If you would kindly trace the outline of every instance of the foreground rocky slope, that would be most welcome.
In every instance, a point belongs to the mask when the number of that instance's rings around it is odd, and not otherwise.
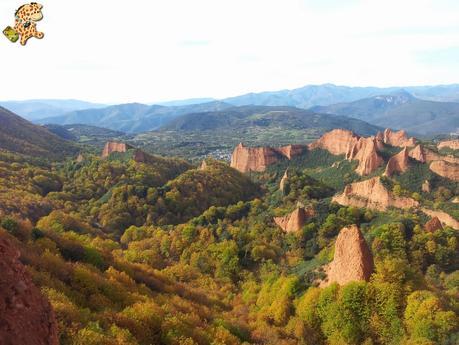
[[[0,341],[1,345],[57,345],[58,341],[57,324],[53,310],[47,299],[43,296],[38,288],[33,283],[23,264],[19,260],[20,252],[14,246],[11,240],[0,229]]]

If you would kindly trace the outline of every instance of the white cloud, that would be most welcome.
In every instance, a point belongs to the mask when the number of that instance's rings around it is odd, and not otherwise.
[[[459,45],[458,1],[428,0],[375,0],[359,1],[321,0],[309,1],[287,0],[43,0],[45,18],[38,26],[46,35],[42,41],[32,39],[25,48],[9,43],[4,37],[0,42],[0,74],[3,80],[0,99],[51,98],[77,98],[103,102],[154,101],[193,97],[224,97],[246,92],[298,87],[305,84],[329,82],[352,85],[399,85],[449,83],[458,82],[459,62],[419,58],[428,51],[446,51]],[[14,9],[21,3],[16,0],[3,0],[0,4],[0,26],[12,24]]]

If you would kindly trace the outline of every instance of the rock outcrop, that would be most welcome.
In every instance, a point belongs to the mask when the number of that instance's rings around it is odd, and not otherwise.
[[[84,161],[84,157],[83,154],[80,153],[77,157],[76,160],[77,163],[81,163]]]
[[[286,182],[287,182],[289,177],[288,176],[288,169],[287,169],[284,174],[280,182],[280,186],[279,187],[282,192],[284,192]]]
[[[362,208],[366,208],[375,210],[384,211],[391,207],[405,209],[419,206],[419,203],[415,200],[411,198],[394,196],[392,192],[388,191],[382,183],[380,177],[375,177],[364,181],[353,183],[346,186],[342,194],[333,197],[332,201],[344,206],[352,206]]]
[[[395,173],[402,173],[408,170],[409,166],[409,155],[407,147],[405,147],[402,151],[395,155],[390,158],[387,164],[386,169],[384,174],[389,177],[393,175]]]
[[[19,260],[20,253],[11,242],[4,234],[0,234],[0,340],[0,344],[5,345],[14,345],[18,344],[31,345],[58,345],[57,324],[53,310],[50,304],[40,291],[33,283],[25,267]]]
[[[373,271],[374,264],[372,255],[366,242],[362,234],[356,224],[348,227],[343,228],[340,232],[335,243],[334,259],[326,268],[327,278],[321,284],[322,288],[335,282],[342,285],[355,281],[368,281]]]
[[[459,222],[450,215],[442,211],[435,211],[424,208],[422,208],[422,212],[431,217],[432,218],[437,217],[441,222],[441,223],[446,225],[454,229],[459,230]]]
[[[430,170],[431,170],[435,173],[441,176],[457,182],[459,181],[459,165],[455,164],[451,164],[444,161],[435,161],[430,164]]]
[[[298,207],[295,211],[283,217],[275,217],[274,222],[284,231],[288,233],[292,232],[296,232],[302,229],[306,222],[308,218],[312,216],[313,211],[309,210],[307,211],[302,207]]]
[[[199,170],[203,171],[207,169],[208,166],[205,160],[203,160],[199,168]]]
[[[433,217],[432,219],[425,224],[425,230],[429,232],[434,232],[438,230],[442,230],[443,228],[441,222],[438,217]]]
[[[450,140],[448,141],[444,141],[440,142],[437,146],[438,149],[447,148],[449,148],[455,150],[459,150],[459,140]]]
[[[116,152],[124,153],[128,151],[128,150],[132,148],[131,146],[125,143],[117,142],[107,142],[104,147],[101,158],[105,158],[108,157],[111,153]]]
[[[304,145],[289,145],[275,149],[277,151],[290,160],[291,159],[296,156],[300,155],[308,148]]]
[[[417,145],[416,147],[409,152],[409,156],[414,159],[420,162],[421,163],[426,163],[427,161],[426,153],[422,145]]]
[[[328,151],[334,155],[345,155],[346,159],[351,160],[358,160],[359,164],[356,170],[357,173],[362,176],[367,175],[375,171],[378,167],[382,165],[384,161],[378,154],[379,147],[382,145],[378,138],[372,137],[366,138],[360,137],[350,131],[341,129],[336,129],[324,134],[320,139],[309,145],[310,150],[320,148]]]
[[[373,137],[368,138],[360,138],[354,145],[347,154],[347,159],[352,160],[358,160],[359,162],[358,166],[356,169],[356,173],[362,176],[365,176],[370,174],[380,167],[385,161],[378,155],[377,146],[377,139]]]
[[[431,186],[429,181],[427,180],[425,180],[422,185],[422,191],[426,193],[430,193],[431,191]]]
[[[408,138],[407,133],[403,130],[399,130],[401,131],[394,132],[390,129],[386,129],[383,134],[383,139],[384,143],[392,146],[403,147],[412,147],[416,145],[416,139],[414,138]]]
[[[309,145],[309,149],[313,150],[319,148],[326,150],[334,155],[347,155],[351,150],[357,143],[360,137],[355,134],[351,131],[342,129],[336,129],[331,131],[324,134],[321,138],[314,142]]]
[[[295,156],[301,154],[306,148],[306,146],[298,145],[290,145],[278,148],[264,147],[257,147],[255,148],[247,147],[240,143],[234,150],[231,159],[231,167],[232,167],[243,173],[251,171],[258,172],[264,172],[269,165],[274,164],[283,159],[290,159]]]

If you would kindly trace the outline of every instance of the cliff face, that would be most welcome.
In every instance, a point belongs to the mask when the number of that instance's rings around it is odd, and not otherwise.
[[[458,182],[459,180],[459,165],[453,164],[448,163],[444,161],[435,161],[430,164],[430,170],[441,176],[452,180]]]
[[[419,203],[413,199],[404,197],[397,197],[391,192],[387,190],[381,182],[380,177],[375,177],[368,180],[354,183],[346,186],[343,193],[334,197],[333,196],[333,201],[344,206],[351,206],[376,210],[386,210],[390,207],[401,208],[405,209],[419,206]]]
[[[327,276],[326,280],[322,282],[321,287],[336,283],[343,285],[353,281],[368,281],[373,271],[373,257],[363,236],[359,229],[356,225],[352,225],[341,230],[337,238],[335,245],[334,259],[326,269]]]
[[[383,139],[384,143],[392,146],[405,147],[414,147],[416,144],[416,139],[414,138],[409,138],[404,130],[394,132],[390,129],[386,129],[383,134]]]
[[[283,217],[275,217],[274,222],[284,231],[288,233],[292,232],[296,232],[300,230],[305,224],[307,220],[311,215],[312,211],[307,211],[302,207],[298,207],[295,211]]]
[[[357,173],[362,176],[370,174],[383,164],[383,160],[378,154],[378,150],[382,144],[380,140],[374,137],[364,138],[358,136],[347,130],[337,129],[323,135],[322,137],[315,142],[309,145],[310,149],[322,148],[334,155],[345,155],[348,160],[358,160],[359,164],[356,170]]]
[[[57,325],[53,311],[49,303],[34,284],[22,263],[19,260],[20,253],[13,245],[11,241],[4,235],[0,234],[0,343],[3,345],[13,345],[17,344],[32,345],[58,345]]]
[[[429,232],[434,232],[438,230],[442,230],[443,228],[441,222],[438,217],[433,217],[432,219],[425,224],[425,230]]]
[[[131,148],[130,146],[125,143],[115,142],[107,142],[103,150],[102,155],[101,157],[104,158],[108,157],[111,153],[115,152],[119,152],[122,153],[127,152],[127,150]]]
[[[435,211],[424,208],[423,207],[422,212],[433,218],[436,217],[440,220],[440,222],[454,229],[459,230],[459,221],[458,221],[448,214],[442,211]]]
[[[308,146],[311,150],[319,148],[329,151],[332,155],[347,155],[351,150],[357,143],[360,137],[356,135],[352,132],[348,130],[336,129],[326,133],[319,139],[313,143]]]
[[[455,150],[459,150],[459,140],[448,140],[450,141],[445,141],[441,142],[437,145],[438,149],[447,148],[449,148]]]
[[[408,151],[406,146],[402,151],[390,158],[387,164],[385,172],[385,175],[391,177],[394,173],[399,172],[397,173],[402,173],[408,170],[409,166],[409,156]]]
[[[234,149],[231,159],[231,167],[232,167],[244,173],[249,171],[260,172],[264,171],[268,166],[286,158],[290,160],[293,156],[300,155],[307,147],[300,145],[290,145],[278,148],[262,147],[252,148],[246,147],[241,143]]]

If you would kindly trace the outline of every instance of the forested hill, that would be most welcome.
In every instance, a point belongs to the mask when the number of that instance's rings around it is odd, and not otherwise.
[[[60,138],[43,127],[35,125],[25,120],[0,106],[0,149],[2,149],[32,156],[41,156],[55,159],[76,154],[80,149],[72,143]]]

